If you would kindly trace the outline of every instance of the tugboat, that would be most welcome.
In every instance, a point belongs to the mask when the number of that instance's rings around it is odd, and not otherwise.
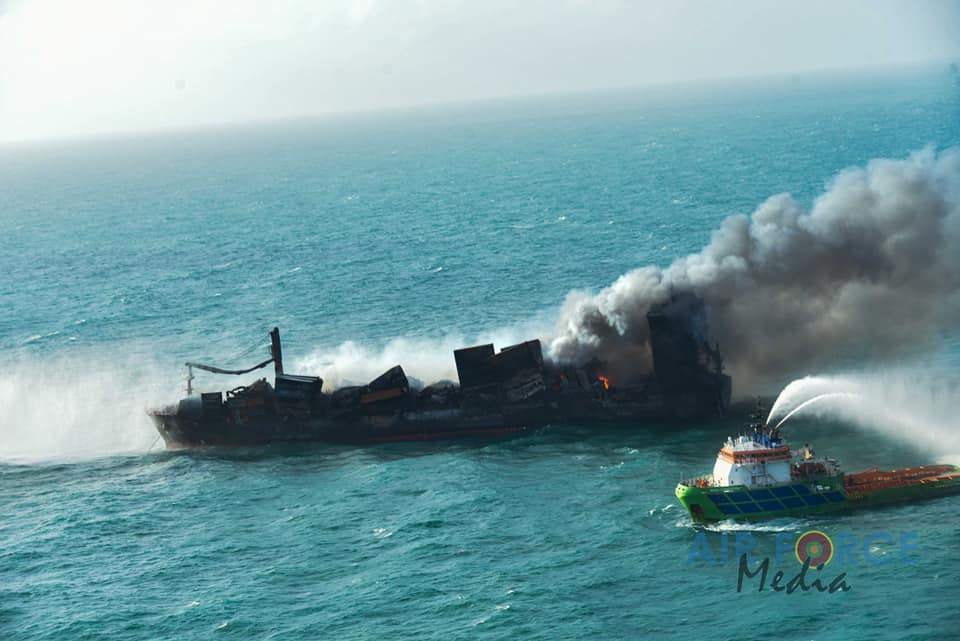
[[[853,474],[845,474],[836,459],[817,456],[809,443],[793,452],[778,428],[769,428],[760,421],[764,414],[754,414],[747,434],[728,438],[719,452],[712,473],[685,480],[678,484],[674,493],[696,523],[725,520],[759,520],[780,517],[814,514],[927,499],[960,493],[960,467],[952,465],[932,465],[885,471],[876,468]]]

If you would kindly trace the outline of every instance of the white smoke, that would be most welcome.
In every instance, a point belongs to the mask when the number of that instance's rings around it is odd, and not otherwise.
[[[5,367],[0,377],[0,462],[26,462],[40,460],[67,460],[149,450],[158,435],[145,411],[150,406],[177,397],[176,384],[157,387],[163,383],[171,383],[168,371],[131,361],[104,361],[102,357],[82,358],[76,356],[54,356],[48,359],[25,358]]]
[[[671,292],[694,291],[706,300],[712,337],[718,341],[741,396],[760,382],[784,382],[800,372],[822,370],[863,360],[888,360],[931,347],[941,332],[957,330],[960,319],[960,148],[937,153],[928,148],[902,160],[873,160],[864,168],[850,168],[838,174],[808,212],[788,194],[768,198],[751,216],[737,215],[726,218],[703,251],[679,259],[667,268],[645,267],[628,273],[594,296],[578,292],[569,294],[548,350],[557,361],[583,362],[594,357],[632,366],[636,371],[649,371],[651,365],[646,314],[652,305],[669,299]]]
[[[293,361],[293,371],[322,376],[324,382],[323,389],[327,391],[349,385],[360,385],[365,384],[395,365],[402,365],[406,374],[426,384],[442,380],[458,381],[453,351],[467,346],[492,342],[498,350],[506,346],[527,340],[538,334],[542,335],[543,320],[535,319],[529,323],[501,329],[469,339],[459,335],[451,334],[439,339],[420,339],[394,338],[381,347],[364,346],[351,341],[329,348],[318,348],[305,357]]]
[[[456,380],[456,370],[452,350],[463,347],[464,343],[457,338],[450,337],[437,341],[402,339],[393,339],[381,348],[365,347],[349,340],[335,347],[317,349],[308,356],[295,360],[294,368],[298,372],[303,372],[321,376],[324,382],[323,387],[325,391],[351,385],[363,385],[399,363],[403,366],[406,374],[428,383],[443,379]]]

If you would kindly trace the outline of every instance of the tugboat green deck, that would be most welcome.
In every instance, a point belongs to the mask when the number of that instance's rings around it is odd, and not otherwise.
[[[676,496],[695,521],[705,522],[729,519],[758,520],[787,516],[815,514],[928,499],[960,493],[960,467],[949,465],[924,466],[888,471],[873,469],[854,474],[843,474],[836,459],[816,458],[808,445],[793,453],[778,431],[753,424],[753,435],[728,439],[718,454],[713,473],[682,481],[676,488]]]

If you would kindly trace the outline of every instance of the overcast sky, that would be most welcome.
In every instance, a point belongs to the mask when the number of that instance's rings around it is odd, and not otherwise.
[[[576,91],[720,77],[960,59],[960,0],[750,0],[728,1],[530,0],[524,1],[474,0],[0,0],[0,140],[32,139],[129,131],[529,94]]]

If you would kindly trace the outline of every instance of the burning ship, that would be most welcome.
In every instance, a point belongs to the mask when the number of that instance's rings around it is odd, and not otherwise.
[[[685,293],[651,309],[647,315],[654,372],[620,381],[599,361],[580,366],[552,364],[544,360],[540,340],[533,340],[495,350],[493,343],[464,348],[454,352],[459,384],[444,380],[421,388],[414,387],[399,364],[365,385],[344,387],[327,392],[320,377],[285,373],[279,329],[271,331],[271,358],[244,370],[231,370],[188,362],[188,396],[174,405],[148,412],[168,447],[215,445],[260,445],[274,442],[311,441],[362,443],[508,435],[549,424],[617,422],[679,421],[722,415],[730,403],[731,384],[717,347],[708,343],[705,307],[699,298]],[[273,386],[264,379],[232,389],[194,395],[191,384],[193,369],[228,375],[244,375],[273,363],[275,373]]]

